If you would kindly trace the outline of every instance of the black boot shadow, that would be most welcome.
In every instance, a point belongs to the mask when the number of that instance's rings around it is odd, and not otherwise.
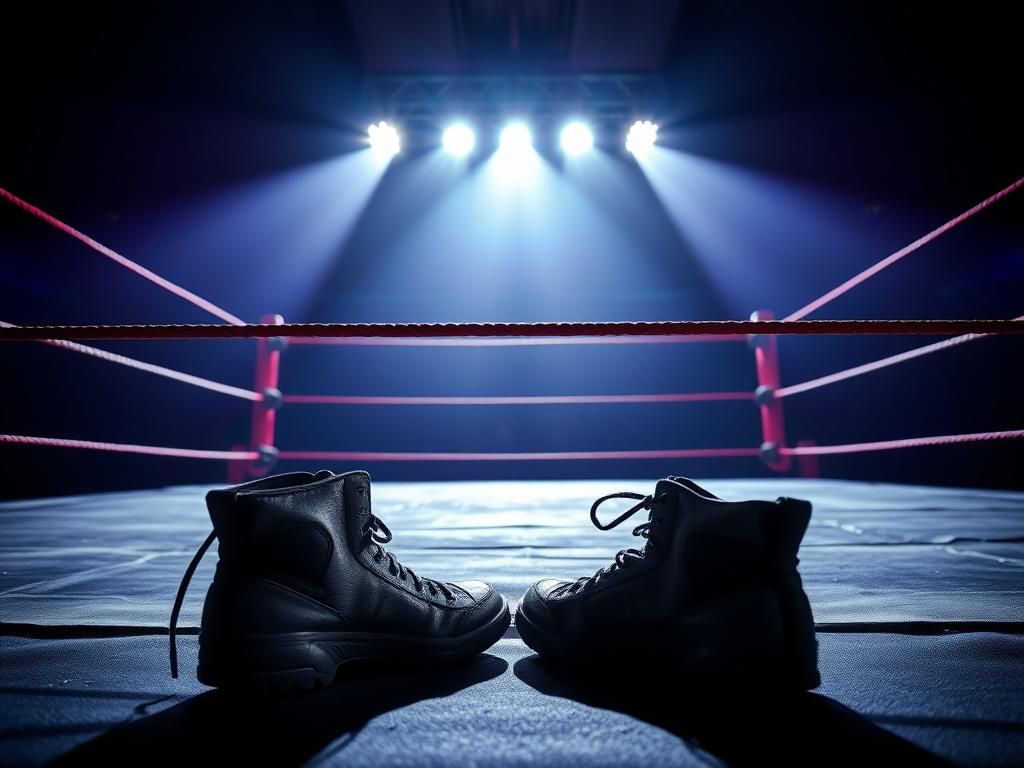
[[[198,760],[202,765],[223,760],[225,765],[302,765],[329,748],[340,752],[372,718],[422,700],[446,696],[503,674],[509,665],[505,660],[486,654],[458,666],[426,670],[386,668],[379,664],[350,665],[342,669],[334,686],[309,694],[273,698],[254,693],[211,690],[156,714],[117,727],[61,756],[55,763],[75,765],[142,764]]]
[[[624,713],[679,736],[691,746],[717,758],[727,765],[872,765],[950,766],[942,759],[880,727],[833,699],[811,692],[774,692],[766,685],[754,686],[735,680],[714,687],[652,669],[652,665],[634,663],[631,667],[608,665],[568,666],[545,660],[534,654],[518,661],[512,670],[516,677],[543,694],[570,699],[592,707]]]

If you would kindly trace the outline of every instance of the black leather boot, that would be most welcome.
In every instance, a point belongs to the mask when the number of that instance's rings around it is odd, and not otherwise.
[[[601,531],[613,528],[640,510],[649,510],[648,521],[634,528],[633,534],[647,539],[644,549],[623,549],[612,565],[573,582],[544,580],[530,588],[519,606],[515,623],[522,639],[539,654],[569,661],[623,658],[666,659],[691,676],[754,678],[806,690],[820,684],[813,618],[797,569],[797,551],[811,516],[811,503],[800,500],[725,502],[686,478],[672,477],[659,481],[652,496],[621,492],[595,501],[590,518]],[[636,499],[639,503],[607,524],[600,523],[596,512],[601,503],[614,498]]]
[[[288,473],[209,493],[206,502],[215,529],[194,557],[183,579],[171,617],[171,674],[178,675],[174,630],[189,579],[214,538],[219,539],[219,563],[205,601],[199,640],[198,679],[211,686],[245,684],[273,690],[306,689],[331,684],[341,664],[355,659],[388,659],[421,663],[451,662],[479,654],[497,641],[511,622],[505,599],[485,582],[444,583],[422,577],[400,564],[382,545],[392,540],[390,530],[371,512],[370,477],[364,472],[341,473]]]

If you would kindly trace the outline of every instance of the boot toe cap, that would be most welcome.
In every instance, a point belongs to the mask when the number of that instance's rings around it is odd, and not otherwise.
[[[552,592],[556,589],[570,583],[565,581],[556,579],[545,579],[536,583],[531,589],[535,594],[538,599],[544,600],[548,599]]]
[[[481,581],[455,582],[455,586],[470,595],[474,604],[463,609],[458,625],[458,632],[463,633],[471,631],[487,624],[506,609],[506,604],[502,595],[490,585]]]
[[[524,596],[519,606],[519,610],[526,613],[531,619],[545,621],[549,618],[547,602],[554,590],[567,584],[567,582],[555,579],[544,579],[531,587]]]
[[[456,582],[454,586],[466,593],[477,603],[486,601],[495,591],[492,586],[485,582],[477,580]]]

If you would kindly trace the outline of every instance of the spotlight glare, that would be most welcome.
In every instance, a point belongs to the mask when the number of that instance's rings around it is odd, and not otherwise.
[[[455,123],[446,128],[442,137],[442,145],[445,152],[456,157],[466,157],[472,152],[475,146],[475,136],[471,128],[464,123]]]
[[[641,157],[649,153],[655,143],[657,138],[658,126],[650,121],[638,121],[631,126],[627,135],[625,146],[627,150],[637,157]]]
[[[578,121],[574,121],[566,125],[561,132],[560,139],[561,148],[567,155],[574,156],[580,155],[590,150],[594,141],[592,132],[586,124]]]
[[[396,129],[383,120],[378,123],[370,125],[368,129],[368,138],[370,146],[375,154],[383,159],[389,159],[400,152],[400,138]]]
[[[532,149],[532,139],[530,131],[527,125],[521,122],[517,122],[507,125],[502,131],[499,138],[499,145],[500,151],[510,154],[524,154]]]

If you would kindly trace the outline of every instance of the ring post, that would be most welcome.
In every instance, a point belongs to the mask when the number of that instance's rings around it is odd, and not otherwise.
[[[279,337],[259,339],[257,343],[257,357],[255,379],[255,390],[263,395],[263,400],[254,402],[252,414],[250,449],[259,453],[259,458],[248,465],[248,474],[252,477],[259,477],[267,474],[276,462],[277,450],[274,444],[276,413],[281,404],[281,393],[278,388],[279,378],[280,357],[286,341]],[[280,325],[284,323],[284,318],[280,315],[274,314],[262,316],[260,322],[264,324]]]
[[[779,449],[786,446],[783,411],[781,400],[774,395],[780,385],[777,337],[773,335],[758,334],[749,336],[749,341],[754,350],[758,385],[755,395],[755,402],[759,405],[762,427],[761,458],[769,468],[780,473],[790,469],[790,456],[782,455]],[[753,312],[750,319],[756,321],[775,320],[774,313],[770,310],[761,310]]]

